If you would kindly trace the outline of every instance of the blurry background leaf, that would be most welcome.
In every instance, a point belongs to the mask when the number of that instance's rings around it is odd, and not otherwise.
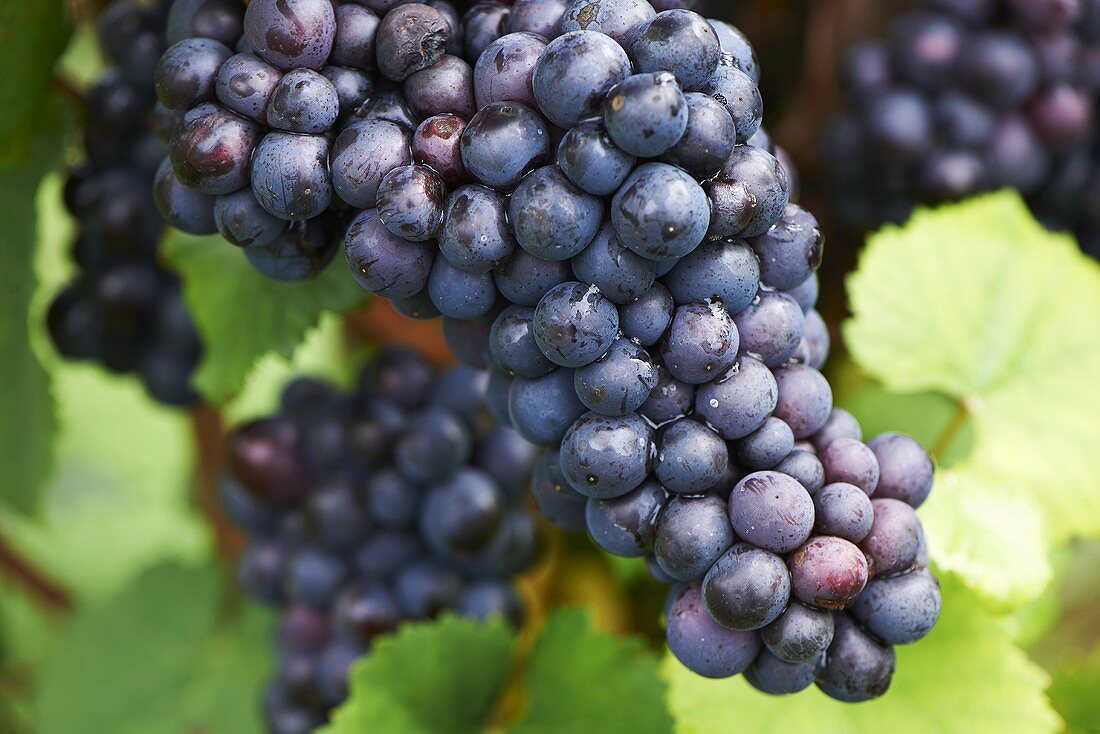
[[[362,734],[366,732],[384,732],[388,734],[452,734],[481,732],[508,674],[515,636],[503,621],[480,623],[449,615],[436,622],[404,625],[399,632],[378,642],[367,656],[354,666],[351,674],[349,699],[335,713],[331,724],[322,731],[326,734]]]
[[[46,491],[42,516],[35,521],[0,512],[0,532],[40,566],[71,589],[79,599],[92,600],[111,595],[137,573],[169,557],[194,561],[207,557],[209,544],[206,532],[188,501],[192,456],[188,415],[154,404],[135,380],[106,374],[90,365],[57,364],[53,368],[59,411],[58,468]]]
[[[189,734],[200,731],[210,734],[247,734],[261,731],[258,709],[261,682],[269,675],[271,649],[271,619],[252,604],[233,609],[225,604],[219,574],[215,569],[163,566],[145,573],[106,604],[78,613],[65,629],[42,672],[37,707],[40,734],[84,732],[91,734]]]
[[[1060,730],[1060,721],[1042,693],[1049,682],[1048,676],[1013,644],[1009,623],[988,613],[977,598],[952,576],[942,577],[943,611],[939,623],[927,637],[916,644],[897,648],[897,672],[885,697],[856,705],[833,701],[814,689],[780,699],[759,693],[742,680],[708,680],[691,673],[669,655],[663,670],[670,681],[670,705],[676,718],[678,734],[708,734],[729,729],[732,722],[744,722],[754,734],[787,734],[793,731],[811,731],[815,734],[928,734],[1047,734]]]
[[[308,332],[326,312],[343,313],[364,302],[365,294],[348,272],[340,253],[317,279],[301,283],[281,283],[271,280],[254,269],[239,250],[218,237],[196,237],[174,232],[166,247],[172,264],[183,277],[185,298],[197,324],[205,346],[205,357],[194,380],[203,396],[220,405],[239,392],[259,359],[270,352],[290,360]]]
[[[26,162],[34,158],[31,141],[43,130],[43,117],[50,114],[51,97],[47,93],[53,77],[55,62],[65,46],[69,33],[65,17],[65,3],[54,0],[4,0],[0,5],[0,47],[4,52],[5,70],[0,85],[0,165]],[[33,188],[37,179],[28,175],[27,185]],[[6,219],[5,232],[12,233],[10,220]],[[15,203],[5,196],[3,207]],[[9,240],[9,247],[19,239]]]

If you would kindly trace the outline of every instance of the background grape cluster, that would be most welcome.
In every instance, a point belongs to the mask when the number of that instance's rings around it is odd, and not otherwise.
[[[231,473],[222,486],[223,507],[251,538],[240,564],[240,582],[249,595],[282,611],[278,635],[279,664],[264,703],[269,730],[282,734],[311,731],[325,721],[328,711],[347,697],[347,671],[354,660],[368,652],[376,636],[394,631],[402,621],[432,618],[446,609],[480,620],[499,615],[518,625],[523,610],[510,580],[534,560],[537,548],[536,526],[522,504],[539,450],[508,428],[494,424],[485,406],[486,372],[462,366],[436,375],[423,359],[408,351],[385,350],[366,364],[356,389],[348,394],[317,380],[301,379],[286,387],[279,414],[240,425],[227,441]]]
[[[979,192],[1005,187],[1020,189],[1037,217],[1052,229],[1073,231],[1085,250],[1100,257],[1100,167],[1094,129],[1100,72],[1100,5],[1090,0],[921,0],[917,9],[895,18],[884,38],[857,45],[849,53],[841,71],[845,108],[822,145],[822,154],[832,181],[832,206],[841,220],[861,230],[906,219],[913,206],[961,199]]]
[[[65,204],[79,225],[71,254],[80,272],[55,298],[48,313],[48,329],[59,352],[67,358],[98,361],[115,372],[136,372],[154,399],[172,405],[188,405],[197,398],[190,381],[202,353],[199,337],[183,300],[177,275],[157,264],[158,243],[165,228],[154,204],[151,185],[165,150],[154,129],[154,93],[150,70],[164,49],[169,2],[149,6],[122,0],[105,9],[98,26],[98,41],[109,66],[85,95],[84,147],[86,158],[71,170],[65,189]]]

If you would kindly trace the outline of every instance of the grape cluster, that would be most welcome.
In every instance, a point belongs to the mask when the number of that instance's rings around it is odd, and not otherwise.
[[[377,636],[394,631],[402,621],[430,618],[445,610],[480,619],[498,615],[518,623],[522,607],[510,580],[532,562],[537,552],[536,526],[522,505],[539,450],[508,428],[494,424],[486,408],[487,373],[463,366],[438,375],[415,353],[390,349],[379,354],[364,368],[357,388],[349,394],[317,380],[299,379],[285,389],[279,414],[240,425],[227,441],[231,475],[222,485],[225,512],[250,536],[239,567],[240,582],[249,595],[282,611],[278,635],[279,664],[264,705],[269,729],[277,734],[305,733],[324,723],[327,711],[346,697],[348,666],[367,651]]]
[[[658,12],[643,0],[518,3],[482,26],[491,6],[477,6],[465,16],[465,41],[483,48],[462,87],[413,132],[410,164],[404,137],[380,181],[374,204],[355,215],[344,240],[348,263],[361,285],[418,319],[443,315],[446,339],[460,359],[492,370],[487,397],[496,417],[532,442],[550,448],[538,467],[532,489],[542,512],[556,525],[587,530],[601,547],[618,555],[646,557],[654,576],[675,586],[669,608],[669,645],[689,668],[721,678],[745,671],[755,686],[769,693],[790,693],[814,682],[834,697],[856,702],[884,693],[893,671],[892,644],[912,642],[927,632],[939,613],[938,585],[924,569],[920,526],[912,509],[932,487],[932,462],[913,440],[891,434],[864,445],[852,417],[833,409],[830,386],[819,371],[828,356],[829,335],[814,307],[824,238],[813,216],[791,201],[791,174],[760,127],[763,108],[753,50],[734,28],[680,8]],[[446,122],[449,136],[434,135],[438,119]]]
[[[863,229],[905,219],[915,204],[935,204],[1002,187],[1016,188],[1024,194],[1036,216],[1053,230],[1073,230],[1085,250],[1100,256],[1100,155],[1094,129],[1100,81],[1100,3],[1093,0],[922,0],[918,8],[895,19],[885,38],[857,45],[848,54],[842,68],[844,111],[825,140],[822,153],[832,184],[835,211],[848,225]]]
[[[168,8],[120,0],[103,11],[98,27],[99,46],[110,65],[86,93],[87,118],[83,129],[86,159],[71,170],[65,189],[65,204],[79,225],[71,253],[80,271],[56,296],[47,313],[48,331],[59,352],[67,358],[99,361],[113,371],[138,373],[151,397],[168,405],[190,405],[197,397],[190,383],[202,351],[198,334],[182,298],[178,277],[157,263],[157,246],[164,228],[151,194],[152,183],[165,149],[154,133],[154,91],[149,70],[163,50]]]

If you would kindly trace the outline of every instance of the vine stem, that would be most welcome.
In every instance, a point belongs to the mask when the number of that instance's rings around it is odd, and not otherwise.
[[[67,613],[73,610],[73,601],[71,593],[65,587],[38,568],[4,538],[0,536],[0,573],[22,589],[29,597],[48,610],[60,613]]]
[[[955,410],[947,424],[941,432],[934,443],[931,452],[936,458],[941,460],[953,443],[962,427],[967,423],[972,414],[968,404],[968,399],[962,398],[956,404]]]
[[[225,515],[218,494],[221,477],[224,470],[224,445],[225,429],[221,414],[213,407],[205,403],[201,403],[192,410],[190,415],[193,438],[197,457],[195,472],[195,502],[212,532],[219,558],[231,565],[243,549],[244,540],[242,535]]]

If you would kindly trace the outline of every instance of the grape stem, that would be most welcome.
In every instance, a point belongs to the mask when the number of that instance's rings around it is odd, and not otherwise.
[[[32,599],[47,610],[62,613],[70,612],[74,608],[71,594],[63,585],[51,578],[26,558],[4,538],[0,537],[0,573],[22,589]]]
[[[934,443],[931,452],[938,460],[942,460],[958,436],[959,432],[968,421],[972,415],[969,398],[964,397],[957,402],[954,413]]]
[[[224,470],[224,443],[225,431],[222,417],[216,408],[200,402],[191,412],[190,417],[196,454],[195,503],[212,532],[219,558],[231,566],[244,547],[244,538],[224,513],[218,494],[221,476]]]

